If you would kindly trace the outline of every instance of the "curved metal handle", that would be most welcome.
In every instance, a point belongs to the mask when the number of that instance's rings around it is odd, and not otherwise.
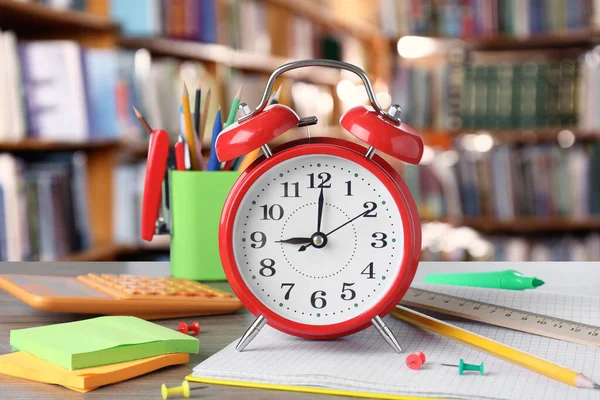
[[[360,77],[364,85],[370,102],[374,109],[384,117],[396,123],[400,122],[398,115],[400,110],[400,106],[394,105],[390,108],[391,114],[384,111],[380,105],[376,98],[375,93],[367,74],[361,68],[349,63],[339,61],[323,59],[314,59],[310,60],[303,60],[286,63],[278,68],[271,74],[260,102],[256,109],[249,114],[239,119],[240,122],[264,110],[269,101],[275,81],[281,74],[294,69],[316,66],[323,67],[331,67],[346,70],[352,72]]]

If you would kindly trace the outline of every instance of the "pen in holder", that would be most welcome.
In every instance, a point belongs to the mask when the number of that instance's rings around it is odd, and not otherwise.
[[[206,281],[226,280],[220,258],[218,242],[219,223],[223,207],[228,194],[241,173],[223,171],[217,172],[195,171],[182,171],[170,170],[170,232],[171,236],[170,267],[172,277]]]

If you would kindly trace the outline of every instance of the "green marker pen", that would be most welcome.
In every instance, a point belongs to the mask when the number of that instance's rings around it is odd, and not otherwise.
[[[425,283],[436,284],[490,288],[516,290],[533,289],[544,284],[544,281],[533,277],[525,277],[520,272],[513,270],[507,270],[503,271],[468,273],[444,274],[430,274],[425,277]]]

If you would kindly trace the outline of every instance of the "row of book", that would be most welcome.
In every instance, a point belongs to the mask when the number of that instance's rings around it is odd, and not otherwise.
[[[145,136],[131,106],[137,107],[147,119],[151,126],[164,129],[174,135],[180,131],[180,112],[178,106],[184,81],[189,89],[201,88],[205,100],[208,89],[212,89],[208,120],[214,120],[219,105],[230,104],[239,86],[244,86],[243,101],[254,107],[258,105],[267,80],[267,75],[230,69],[223,75],[225,83],[225,99],[220,91],[221,85],[202,63],[179,60],[167,57],[152,58],[147,51],[92,49],[85,48],[72,41],[35,41],[19,43],[11,32],[0,32],[0,41],[9,51],[0,60],[0,141],[18,141],[28,137],[54,141],[83,141],[109,139],[133,139]],[[321,121],[330,121],[334,102],[329,92],[321,87],[300,82],[288,86],[285,93],[291,93],[286,103],[297,107],[301,115],[317,115]],[[210,144],[211,132],[207,132],[204,139]]]
[[[585,109],[587,103],[579,104],[579,87],[585,85],[583,77],[579,75],[577,59],[565,59],[558,62],[540,62],[508,63],[481,65],[465,65],[461,99],[461,111],[462,127],[466,129],[475,128],[501,129],[545,127],[550,126],[574,126],[578,121],[580,109]]]
[[[9,154],[0,154],[0,261],[52,261],[89,248],[91,244],[91,235],[88,208],[86,169],[87,158],[84,153],[59,153],[31,156],[21,159]]]
[[[393,102],[402,105],[402,120],[416,128],[422,128],[442,130],[449,129],[460,123],[453,120],[455,113],[452,108],[452,100],[458,99],[460,102],[460,93],[453,93],[450,85],[452,70],[449,64],[441,63],[432,68],[398,62],[394,66],[390,90]]]
[[[586,130],[600,129],[600,101],[597,96],[600,91],[600,48],[584,53],[579,59],[569,58],[556,61],[498,62],[493,64],[484,59],[474,63],[460,64],[449,62],[427,66],[405,63],[400,58],[394,67],[390,88],[393,99],[403,106],[403,120],[416,127],[440,130],[466,130],[487,129],[491,130],[528,129],[551,127],[576,127]]]
[[[565,217],[579,220],[600,215],[600,142],[577,143],[565,149],[557,145],[530,145],[524,146],[498,145],[487,151],[467,150],[457,143],[458,152],[454,150],[439,153],[424,165],[403,167],[402,174],[418,204],[421,217],[430,219],[490,216],[506,221],[521,216],[550,217]]]
[[[441,222],[431,222],[422,224],[423,244],[421,256],[421,261],[509,261],[513,262],[530,261],[600,261],[600,233],[594,232],[581,235],[570,235],[560,234],[556,235],[508,236],[485,236],[478,233],[469,228],[457,227]]]
[[[517,0],[427,0],[421,1],[399,0],[379,0],[380,10],[380,25],[385,35],[394,39],[404,35],[431,35],[466,38],[499,35],[522,37],[534,35],[575,31],[598,26],[600,21],[600,3],[596,0],[572,0],[568,1],[540,0],[521,1]]]
[[[309,20],[280,7],[261,1],[239,0],[228,0],[221,2],[214,0],[111,0],[111,16],[122,25],[124,35],[139,37],[162,37],[198,41],[204,43],[218,43],[260,55],[272,55],[298,59],[325,58],[338,60],[342,59],[342,44],[352,50],[361,44],[349,37],[325,32]]]
[[[0,32],[0,40],[4,45],[3,56],[0,60],[0,140],[20,140],[27,137],[61,141],[80,141],[116,138],[121,130],[120,126],[118,104],[125,108],[125,101],[119,102],[119,93],[126,94],[126,90],[119,79],[118,66],[118,55],[114,50],[84,48],[72,41],[35,41],[19,43],[11,32]]]
[[[173,38],[194,40],[209,43],[217,43],[218,29],[217,0],[110,0],[110,16],[122,25],[123,33],[129,36],[146,37],[168,36]]]

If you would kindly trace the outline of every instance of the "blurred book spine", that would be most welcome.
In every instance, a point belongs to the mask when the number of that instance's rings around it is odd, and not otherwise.
[[[18,158],[9,154],[0,154],[0,185],[1,201],[0,218],[3,222],[0,226],[0,260],[5,261],[49,261],[56,260],[91,247],[92,243],[91,237],[87,194],[88,184],[85,174],[87,160],[84,153],[55,153],[43,155],[32,155],[25,158]]]

